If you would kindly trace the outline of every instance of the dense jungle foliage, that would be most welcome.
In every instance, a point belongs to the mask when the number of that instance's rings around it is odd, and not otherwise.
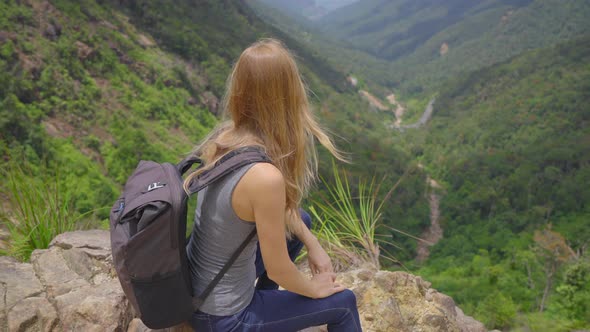
[[[407,141],[415,152],[429,167],[432,176],[442,181],[447,191],[441,204],[444,239],[434,246],[426,266],[418,271],[440,289],[452,295],[466,311],[474,313],[490,327],[504,328],[515,324],[516,312],[547,312],[519,318],[535,321],[536,330],[564,330],[587,327],[590,322],[590,273],[588,256],[590,208],[590,130],[590,36],[551,48],[533,51],[496,66],[475,72],[448,85],[437,98],[435,116],[425,131],[408,134]]]

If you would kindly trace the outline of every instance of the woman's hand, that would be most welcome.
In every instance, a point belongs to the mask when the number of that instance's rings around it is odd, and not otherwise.
[[[308,263],[311,270],[312,275],[316,275],[325,272],[334,273],[332,263],[330,258],[322,247],[318,244],[307,249],[308,251]]]
[[[324,272],[322,273],[316,274],[312,277],[311,281],[313,285],[313,294],[312,298],[318,299],[327,297],[342,291],[346,289],[345,287],[335,283],[336,274],[332,272]]]

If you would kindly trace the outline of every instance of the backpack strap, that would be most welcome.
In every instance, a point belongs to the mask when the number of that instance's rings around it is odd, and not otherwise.
[[[193,298],[193,305],[194,311],[197,311],[204,302],[208,296],[224,275],[235,261],[251,240],[252,240],[256,233],[256,229],[253,229],[251,232],[238,248],[236,250],[228,261],[223,267],[209,284],[203,292],[198,296]]]
[[[198,178],[192,181],[189,187],[189,193],[193,194],[199,191],[222,178],[226,175],[244,166],[252,163],[261,162],[272,163],[271,159],[265,154],[261,148],[252,146],[237,149],[230,152],[224,156],[215,164],[213,168],[200,174]],[[201,294],[193,298],[193,308],[196,312],[204,302],[208,296],[256,234],[256,227],[251,232],[235,251],[230,258]],[[176,166],[182,173],[186,172],[196,162],[202,163],[199,158],[193,157],[184,160]]]
[[[182,176],[183,175],[196,163],[202,164],[202,160],[201,159],[197,157],[192,156],[187,158],[186,158],[176,165],[177,169],[181,175]]]
[[[189,187],[189,192],[191,195],[201,190],[211,184],[217,181],[226,175],[244,166],[252,163],[261,162],[271,163],[272,162],[269,157],[265,154],[261,148],[252,146],[237,149],[230,152],[224,156],[217,162],[213,168],[202,173],[197,179],[193,180]],[[185,160],[178,165],[186,165]]]

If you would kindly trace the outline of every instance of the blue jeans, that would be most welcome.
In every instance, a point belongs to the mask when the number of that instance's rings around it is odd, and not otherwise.
[[[246,308],[233,315],[227,316],[219,316],[211,315],[198,311],[194,313],[191,322],[192,328],[199,332],[227,332],[231,331],[240,332],[258,331],[281,332],[298,331],[308,327],[328,324],[328,331],[343,332],[361,332],[361,329],[355,294],[348,289],[323,299],[312,299],[288,291],[278,290],[278,285],[268,277],[265,271],[259,246],[256,257],[256,269],[258,280],[252,301]],[[295,237],[287,242],[289,255],[294,261],[304,244]],[[302,218],[307,227],[311,229],[311,218],[305,211],[301,210]]]

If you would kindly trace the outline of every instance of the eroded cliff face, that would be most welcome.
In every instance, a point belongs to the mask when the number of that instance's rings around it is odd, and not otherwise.
[[[30,263],[21,263],[9,257],[0,257],[0,329],[11,331],[148,331],[138,319],[133,320],[134,313],[122,291],[112,265],[108,231],[93,230],[64,233],[53,240],[49,249],[34,251]],[[464,315],[451,298],[430,287],[430,283],[417,276],[402,272],[375,271],[361,268],[339,274],[338,280],[356,293],[363,329],[367,331],[486,331],[483,325],[472,318]],[[326,327],[316,327],[305,331],[323,331]],[[186,326],[175,330],[189,330]]]

